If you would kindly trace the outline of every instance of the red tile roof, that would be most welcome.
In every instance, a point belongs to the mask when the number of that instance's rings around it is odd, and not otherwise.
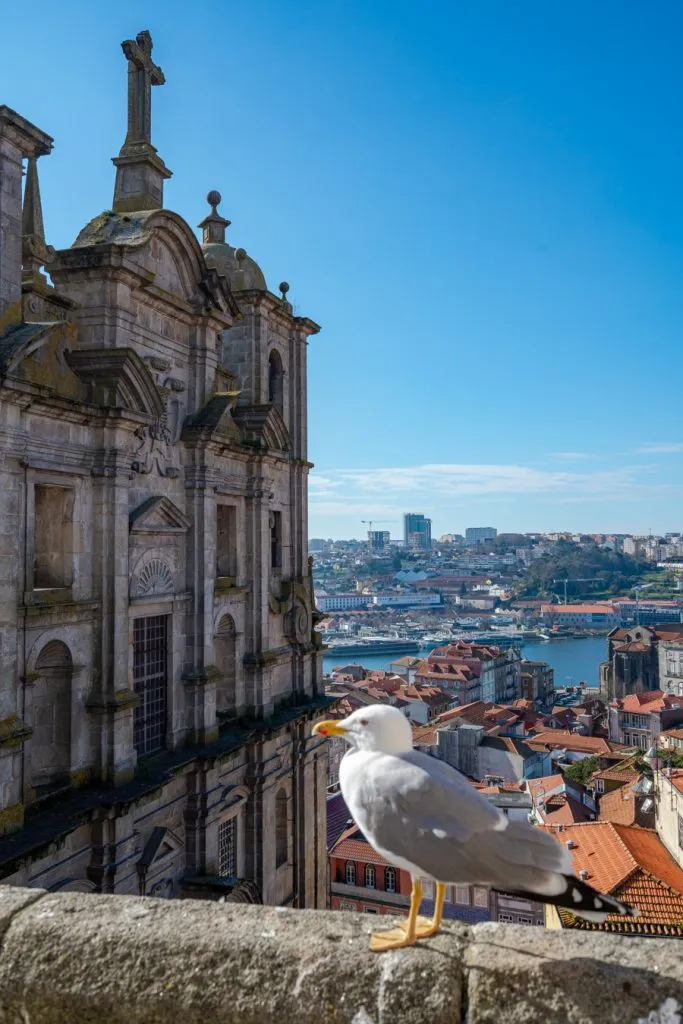
[[[665,773],[671,784],[679,793],[683,794],[683,769],[675,769]]]
[[[438,717],[437,721],[439,724],[449,722],[456,718],[462,718],[471,724],[483,724],[485,713],[492,705],[479,700],[445,712]]]
[[[683,871],[672,858],[653,830],[600,821],[567,826],[560,833],[556,829],[546,828],[561,842],[573,841],[576,845],[571,851],[575,871],[587,870],[590,884],[600,890],[617,895],[640,910],[639,918],[625,918],[620,915],[610,915],[604,924],[600,925],[577,918],[569,912],[560,911],[561,920],[566,927],[647,934],[683,934]]]
[[[663,691],[659,690],[647,690],[641,692],[627,695],[613,702],[621,710],[631,712],[641,712],[645,706],[646,712],[660,710],[665,706],[665,695]],[[678,701],[674,697],[674,703]]]
[[[331,855],[341,859],[387,866],[390,863],[372,848],[358,828],[355,825],[345,831],[330,851]]]
[[[419,744],[424,745],[435,746],[437,742],[436,729],[432,726],[420,726],[422,727],[413,728],[413,740],[414,744]]]
[[[528,741],[532,746],[543,745],[555,749],[559,748],[581,753],[585,753],[597,755],[611,752],[616,745],[600,737],[592,737],[564,730],[547,730],[549,731],[534,734]]]
[[[547,614],[567,613],[584,615],[585,614],[615,614],[617,610],[610,604],[575,604],[563,605],[543,604],[541,608],[542,613]]]
[[[590,777],[592,782],[597,779],[602,779],[608,781],[616,781],[626,784],[637,781],[640,776],[640,772],[635,765],[638,755],[634,755],[610,767],[597,771]]]
[[[534,804],[538,803],[543,796],[547,796],[554,791],[564,791],[565,781],[563,774],[556,774],[549,776],[527,780],[527,788]]]
[[[683,727],[678,727],[664,730],[660,733],[660,737],[664,737],[672,739],[683,739]]]
[[[625,786],[601,796],[599,804],[599,820],[622,825],[634,825],[636,821],[636,815],[637,807],[636,796],[631,786]]]
[[[553,795],[547,802],[544,824],[552,826],[560,825],[565,826],[587,821],[591,819],[591,813],[587,807],[566,793]]]
[[[683,895],[683,870],[675,862],[657,835],[655,830],[640,828],[629,828],[624,826],[616,825],[614,827],[622,842],[624,843],[637,864],[654,877],[668,885],[676,892]]]

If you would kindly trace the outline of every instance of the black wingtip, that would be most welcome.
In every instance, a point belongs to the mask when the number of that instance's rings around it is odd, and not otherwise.
[[[603,923],[609,914],[634,917],[639,916],[639,909],[619,900],[615,897],[599,892],[582,879],[571,875],[564,875],[566,886],[562,893],[551,895],[526,891],[508,892],[509,895],[515,895],[562,908],[596,923]]]

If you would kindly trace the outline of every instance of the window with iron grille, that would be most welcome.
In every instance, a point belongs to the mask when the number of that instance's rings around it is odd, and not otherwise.
[[[679,848],[683,849],[683,817],[678,813],[678,840]]]
[[[155,753],[165,747],[167,709],[167,616],[152,616],[134,620],[134,691],[140,698],[140,703],[134,712],[134,744],[139,756]]]
[[[237,877],[237,822],[235,817],[220,822],[218,832],[218,874],[223,877]]]

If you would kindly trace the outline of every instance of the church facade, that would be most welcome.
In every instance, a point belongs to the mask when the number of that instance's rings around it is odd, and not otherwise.
[[[55,251],[45,241],[37,164],[52,148],[51,138],[12,109],[0,109],[0,879],[47,889],[261,900],[277,905],[326,905],[325,803],[326,751],[310,731],[329,703],[322,688],[322,659],[307,551],[307,342],[319,326],[293,312],[285,283],[271,293],[256,261],[228,242],[218,192],[209,193],[201,243],[184,219],[163,207],[163,184],[170,174],[151,142],[151,88],[164,83],[147,31],[121,44],[128,63],[128,130],[116,163],[113,206],[87,223],[69,249]]]

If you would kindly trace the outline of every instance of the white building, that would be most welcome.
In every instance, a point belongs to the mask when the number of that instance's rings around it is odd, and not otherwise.
[[[490,527],[473,527],[466,529],[465,540],[467,545],[474,545],[488,541],[495,540],[497,536],[497,529]]]
[[[441,594],[435,593],[423,592],[419,593],[394,595],[376,595],[372,597],[372,603],[375,606],[394,607],[423,607],[440,606],[442,602],[442,598]]]
[[[322,612],[339,611],[367,607],[373,600],[373,595],[357,593],[350,594],[340,594],[324,596],[318,596],[316,601],[318,609]]]
[[[541,608],[541,613],[545,622],[556,625],[595,628],[613,628],[621,623],[621,615],[619,609],[612,604],[571,604],[563,605],[543,604]]]

